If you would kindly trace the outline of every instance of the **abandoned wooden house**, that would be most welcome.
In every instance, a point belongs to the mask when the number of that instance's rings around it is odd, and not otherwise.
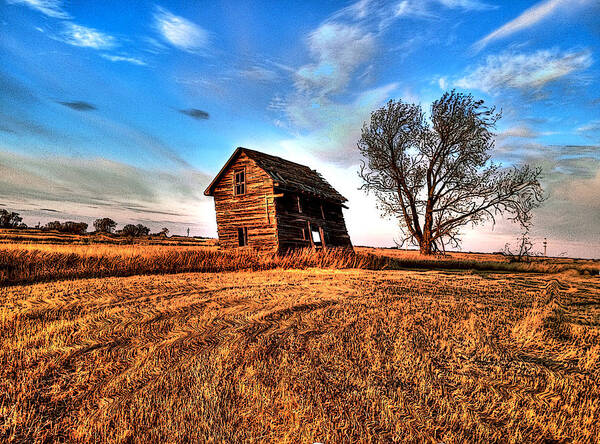
[[[205,191],[205,195],[214,197],[220,248],[231,248],[248,247],[263,251],[278,252],[305,247],[323,248],[334,247],[352,248],[341,208],[347,208],[344,204],[347,200],[334,189],[319,173],[305,166],[254,150],[238,147]]]

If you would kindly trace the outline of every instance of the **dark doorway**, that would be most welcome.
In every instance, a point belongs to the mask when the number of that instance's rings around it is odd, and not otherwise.
[[[240,247],[243,247],[248,245],[247,227],[239,227],[238,230],[238,242]]]

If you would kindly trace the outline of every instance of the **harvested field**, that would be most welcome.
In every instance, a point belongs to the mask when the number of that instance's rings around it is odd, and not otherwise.
[[[12,442],[61,440],[127,442],[401,442],[405,441],[452,442],[477,441],[491,442],[558,441],[597,442],[600,425],[600,280],[571,274],[471,274],[467,272],[335,270],[309,269],[301,270],[162,275],[61,281],[0,289],[1,310],[0,389],[0,440]]]

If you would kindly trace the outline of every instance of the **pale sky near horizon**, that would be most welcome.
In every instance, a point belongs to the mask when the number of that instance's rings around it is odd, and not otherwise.
[[[399,236],[396,222],[380,218],[372,197],[359,190],[358,166],[360,158],[356,145],[363,122],[390,98],[420,103],[425,110],[446,91],[455,87],[502,109],[494,157],[506,166],[524,162],[542,166],[548,199],[535,216],[534,240],[539,251],[543,238],[548,238],[548,254],[600,258],[600,3],[596,0],[491,1],[475,0],[435,0],[279,2],[232,2],[0,0],[0,207],[20,212],[29,225],[52,220],[84,220],[108,216],[120,223],[142,223],[156,230],[166,225],[173,233],[216,236],[214,202],[201,193],[237,146],[246,146],[308,165],[318,171],[349,200],[345,216],[354,245],[392,246]],[[500,220],[493,226],[466,228],[463,245],[464,251],[499,251],[518,231],[508,222]]]

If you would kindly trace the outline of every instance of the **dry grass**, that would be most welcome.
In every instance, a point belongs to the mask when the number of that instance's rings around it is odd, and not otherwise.
[[[392,259],[396,267],[407,268],[439,269],[472,270],[504,272],[547,273],[560,273],[571,270],[583,275],[600,275],[600,260],[546,257],[531,257],[529,262],[511,262],[509,258],[501,254],[450,252],[444,255],[424,256],[417,251],[388,248],[356,247],[356,252],[363,254],[371,254]]]
[[[20,283],[30,283],[61,279],[179,273],[184,272],[218,272],[248,270],[256,271],[277,268],[295,268],[318,267],[380,269],[393,266],[392,261],[385,257],[366,254],[355,254],[350,251],[330,249],[324,252],[316,252],[312,250],[298,250],[285,256],[260,254],[251,250],[238,250],[220,251],[214,248],[129,245],[90,246],[34,245],[14,244],[0,248],[0,285],[12,285]]]
[[[64,279],[190,272],[214,272],[315,267],[377,269],[426,269],[471,270],[490,272],[516,272],[557,273],[572,269],[581,274],[600,275],[600,263],[592,261],[538,261],[530,263],[510,263],[501,256],[486,260],[474,255],[426,257],[413,252],[394,250],[358,248],[356,253],[346,250],[328,250],[324,252],[316,252],[312,250],[299,250],[285,256],[259,254],[250,250],[238,250],[220,251],[215,247],[152,245],[65,245],[16,243],[0,245],[0,285],[10,285]]]
[[[334,270],[302,270],[165,275],[63,281],[0,289],[0,440],[11,442],[66,440],[88,442],[427,442],[597,442],[600,431],[600,288],[598,279],[566,275],[476,275],[463,272]]]

